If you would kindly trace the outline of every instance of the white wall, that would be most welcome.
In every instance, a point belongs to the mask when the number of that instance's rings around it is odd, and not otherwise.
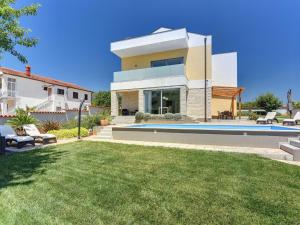
[[[43,82],[35,80],[14,76],[8,75],[3,75],[3,90],[7,90],[7,78],[11,78],[16,79],[16,93],[17,97],[15,99],[16,103],[16,107],[25,108],[27,106],[31,107],[35,107],[44,102],[48,101],[48,92],[43,89],[44,86],[49,86],[50,84]],[[52,88],[52,97],[51,97],[54,102],[54,104],[47,105],[46,111],[56,111],[56,107],[60,107],[65,110],[66,105],[70,109],[78,108],[80,103],[80,99],[84,98],[84,94],[88,94],[88,100],[85,102],[90,105],[91,101],[91,93],[86,91],[78,90],[70,88],[62,87],[53,85]],[[65,95],[57,95],[57,89],[59,88],[65,90]],[[79,99],[73,99],[73,91],[79,92]]]
[[[212,55],[212,85],[215,86],[220,86],[237,87],[237,55],[236,51],[231,53],[227,53],[219,54]]]

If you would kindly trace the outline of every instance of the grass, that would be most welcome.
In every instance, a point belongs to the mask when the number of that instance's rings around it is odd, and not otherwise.
[[[299,224],[300,218],[300,167],[289,165],[249,155],[171,149],[155,147],[146,147],[107,143],[88,142],[84,141],[18,154],[0,156],[0,224],[133,224],[240,224]]]

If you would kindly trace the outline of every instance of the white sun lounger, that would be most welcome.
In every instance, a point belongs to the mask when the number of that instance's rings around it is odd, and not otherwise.
[[[297,125],[298,123],[299,121],[300,123],[300,112],[297,112],[294,117],[293,119],[284,119],[283,121],[283,125]]]
[[[12,142],[16,142],[17,146],[17,148],[21,148],[27,144],[35,145],[34,138],[33,138],[29,136],[18,136],[12,127],[5,125],[0,125],[0,131],[1,135],[5,137],[6,143],[7,144],[12,144]]]
[[[256,122],[258,124],[272,124],[274,120],[276,120],[275,118],[277,113],[275,112],[268,112],[266,116],[264,117],[266,118],[258,118]]]
[[[51,141],[56,143],[57,141],[57,139],[55,135],[51,134],[44,134],[40,133],[40,132],[34,124],[26,124],[28,125],[23,125],[23,129],[25,130],[26,134],[32,137],[36,140],[40,139],[41,141],[42,139],[43,144],[46,144],[50,142]]]

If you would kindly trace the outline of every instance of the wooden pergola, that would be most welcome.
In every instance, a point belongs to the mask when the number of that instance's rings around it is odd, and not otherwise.
[[[234,100],[238,97],[239,114],[239,118],[241,118],[241,95],[244,91],[244,88],[242,87],[235,87],[217,86],[213,86],[212,89],[212,97],[227,98],[231,98],[231,111],[234,116]]]

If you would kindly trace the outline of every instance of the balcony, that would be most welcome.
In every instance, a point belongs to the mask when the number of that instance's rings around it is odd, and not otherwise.
[[[15,98],[17,95],[16,91],[12,90],[0,90],[0,98]]]
[[[132,70],[116,72],[114,74],[114,82],[119,82],[138,81],[153,79],[156,79],[169,77],[180,76],[185,76],[185,68],[184,64],[178,64],[176,65],[165,66],[140,69]]]

